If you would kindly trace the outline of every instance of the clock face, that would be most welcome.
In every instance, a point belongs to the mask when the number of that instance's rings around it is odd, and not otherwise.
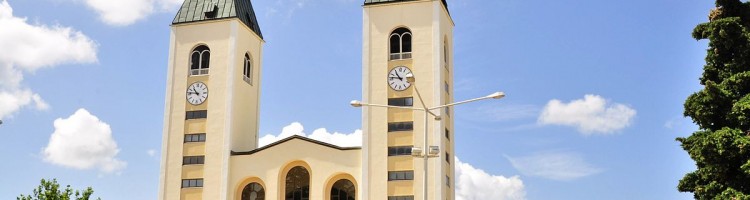
[[[190,104],[195,105],[199,105],[203,103],[204,103],[208,96],[208,88],[204,83],[200,82],[195,82],[188,87],[187,92],[187,100]]]
[[[408,89],[411,85],[411,83],[409,83],[406,76],[412,73],[410,69],[404,66],[398,66],[390,71],[388,74],[388,83],[392,89],[398,91],[402,91]]]

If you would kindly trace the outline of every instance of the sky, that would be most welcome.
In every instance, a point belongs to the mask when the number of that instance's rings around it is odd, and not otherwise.
[[[683,175],[695,169],[694,163],[674,139],[688,136],[697,129],[690,119],[683,118],[683,103],[687,96],[698,90],[707,41],[696,41],[691,36],[692,28],[706,20],[713,1],[642,0],[620,1],[583,0],[573,1],[471,0],[448,0],[449,8],[455,23],[454,54],[455,100],[471,99],[501,90],[508,95],[505,99],[467,104],[455,108],[455,135],[457,163],[456,184],[458,199],[689,199],[693,194],[677,192],[676,185]],[[42,178],[57,178],[60,183],[78,188],[93,187],[96,196],[105,199],[153,199],[157,197],[169,39],[169,26],[182,0],[0,0],[0,9],[0,97],[0,136],[6,141],[0,147],[0,177],[0,199],[12,199],[21,194],[30,194]],[[361,98],[362,0],[253,0],[265,41],[262,80],[260,132],[265,143],[298,134],[345,146],[356,146],[361,134],[361,111],[349,106],[349,101]]]

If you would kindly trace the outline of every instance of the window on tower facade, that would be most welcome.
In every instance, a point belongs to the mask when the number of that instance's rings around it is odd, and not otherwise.
[[[388,147],[388,156],[396,156],[411,155],[413,146],[400,146],[396,147]]]
[[[390,60],[411,59],[412,57],[412,35],[410,30],[406,28],[399,28],[394,30],[390,36]]]
[[[190,75],[192,76],[201,75],[205,75],[209,73],[210,55],[210,49],[204,45],[200,45],[193,50],[191,54],[190,65]]]
[[[414,171],[389,171],[388,174],[388,181],[411,180],[414,180]]]
[[[183,159],[183,165],[195,165],[204,164],[205,160],[205,156],[184,156]]]
[[[446,41],[445,41],[443,46],[444,48],[444,66],[448,71],[449,67],[449,58],[450,58],[448,46],[448,42]]]
[[[244,74],[243,80],[249,84],[251,85],[253,84],[252,80],[253,74],[252,61],[250,58],[249,54],[245,54],[244,61],[244,69],[243,76]]]
[[[182,188],[190,188],[203,187],[203,179],[182,179]]]
[[[388,99],[388,105],[393,106],[413,106],[413,97],[407,97],[405,98],[392,98]]]
[[[413,129],[413,122],[390,122],[392,123],[388,123],[388,132],[405,131],[412,131]]]

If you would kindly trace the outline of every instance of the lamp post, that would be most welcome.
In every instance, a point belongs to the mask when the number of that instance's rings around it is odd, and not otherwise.
[[[500,99],[506,96],[503,92],[497,92],[486,96],[448,104],[432,107],[427,107],[415,83],[414,75],[410,73],[406,75],[407,81],[412,84],[413,84],[419,100],[422,106],[421,108],[408,107],[404,106],[396,106],[366,103],[356,100],[350,102],[350,105],[357,108],[365,106],[387,108],[402,109],[423,111],[424,115],[424,131],[423,144],[422,148],[414,147],[412,149],[412,156],[420,158],[423,158],[424,175],[423,176],[423,196],[424,200],[427,200],[428,190],[427,186],[428,182],[428,159],[434,157],[439,157],[440,151],[440,146],[428,146],[428,119],[431,114],[435,120],[441,120],[441,117],[431,111],[435,110],[472,102],[489,99]]]

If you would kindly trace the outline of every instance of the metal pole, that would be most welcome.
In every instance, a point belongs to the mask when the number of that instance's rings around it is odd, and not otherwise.
[[[427,196],[428,194],[428,166],[429,150],[430,152],[428,145],[428,113],[427,109],[424,113],[424,132],[423,157],[424,166],[423,183],[423,190],[424,200],[428,200]]]

